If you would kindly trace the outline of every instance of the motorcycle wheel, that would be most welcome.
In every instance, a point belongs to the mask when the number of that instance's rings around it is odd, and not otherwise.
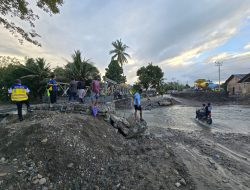
[[[207,120],[207,124],[211,125],[212,123],[212,118],[208,118]]]

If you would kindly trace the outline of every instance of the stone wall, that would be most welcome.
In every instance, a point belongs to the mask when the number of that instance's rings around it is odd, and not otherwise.
[[[132,97],[128,97],[130,98],[126,98],[117,100],[114,101],[115,107],[117,109],[131,109],[133,104],[132,103],[133,100]]]

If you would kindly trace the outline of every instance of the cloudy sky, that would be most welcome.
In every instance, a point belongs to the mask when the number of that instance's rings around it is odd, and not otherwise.
[[[111,42],[120,39],[129,46],[128,52],[131,56],[129,62],[124,68],[129,83],[133,83],[137,79],[136,74],[137,69],[151,62],[161,67],[165,74],[164,78],[168,81],[177,80],[183,83],[193,84],[193,81],[198,78],[206,78],[214,81],[218,81],[218,69],[213,62],[218,61],[224,62],[221,71],[222,80],[224,80],[232,74],[250,73],[250,0],[201,0],[197,1],[183,0],[145,0],[141,1],[135,0],[73,0],[75,1],[66,0],[59,14],[51,17],[40,11],[39,10],[40,20],[36,21],[36,30],[42,36],[38,40],[42,43],[42,47],[37,47],[26,42],[22,45],[18,44],[18,40],[0,26],[0,55],[7,55],[19,57],[44,57],[53,67],[65,65],[71,58],[71,54],[76,50],[81,50],[84,57],[91,59],[103,74],[110,61],[109,52],[112,48]]]

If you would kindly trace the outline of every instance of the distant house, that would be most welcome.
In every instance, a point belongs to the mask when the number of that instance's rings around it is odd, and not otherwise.
[[[242,94],[242,91],[241,86],[239,82],[242,79],[247,75],[245,74],[235,74],[233,75],[232,75],[227,79],[225,83],[227,84],[227,93],[230,95],[238,95]]]
[[[241,95],[245,96],[249,96],[250,94],[250,73],[246,75],[238,82],[240,86],[241,91]]]

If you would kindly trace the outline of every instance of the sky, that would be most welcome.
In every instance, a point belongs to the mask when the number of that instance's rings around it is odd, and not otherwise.
[[[132,84],[137,80],[136,71],[141,67],[152,63],[162,68],[165,81],[177,81],[183,83],[192,85],[196,79],[203,78],[218,82],[218,68],[214,62],[221,62],[221,81],[225,81],[231,74],[243,74],[250,73],[250,0],[201,0],[197,1],[183,0],[145,0],[141,1],[135,0],[107,0],[103,1],[97,0],[64,0],[64,3],[60,10],[60,14],[50,16],[40,10],[38,12],[40,19],[35,22],[36,30],[42,37],[38,39],[42,46],[41,48],[27,42],[23,44],[19,44],[18,39],[13,36],[0,25],[0,55],[14,56],[22,59],[25,57],[44,57],[53,67],[60,66],[67,64],[75,50],[80,50],[85,58],[90,59],[104,76],[105,70],[110,62],[111,56],[108,52],[113,48],[111,44],[114,40],[121,39],[130,48],[126,51],[132,56],[128,63],[124,67],[124,72],[127,77],[128,83]],[[18,23],[22,26],[27,27],[24,23]]]

